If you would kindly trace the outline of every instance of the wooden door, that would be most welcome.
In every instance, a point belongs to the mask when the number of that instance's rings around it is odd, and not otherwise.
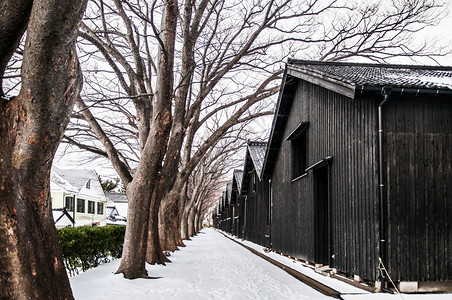
[[[330,260],[331,246],[330,229],[329,196],[328,164],[314,170],[314,236],[315,258],[315,264],[329,265]]]

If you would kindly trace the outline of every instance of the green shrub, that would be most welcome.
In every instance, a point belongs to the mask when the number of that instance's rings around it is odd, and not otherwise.
[[[84,271],[97,266],[103,262],[108,262],[110,258],[120,258],[121,256],[125,232],[125,226],[108,225],[100,227],[83,226],[79,227],[69,227],[57,229],[60,247],[62,252],[63,260],[66,268],[71,276],[78,274],[80,269]]]

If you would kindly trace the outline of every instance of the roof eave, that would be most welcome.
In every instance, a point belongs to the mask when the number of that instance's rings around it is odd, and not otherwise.
[[[380,86],[360,85],[356,85],[356,95],[362,94],[367,92],[368,93],[382,93],[384,88],[390,88],[392,93],[400,96],[405,95],[412,95],[416,96],[421,94],[423,95],[444,96],[452,96],[452,89],[434,87],[430,88],[405,87],[397,86]]]
[[[289,65],[288,66],[287,74],[325,88],[331,90],[347,97],[353,99],[355,95],[355,84],[342,81],[317,73],[312,72],[306,69],[299,68],[295,68]]]

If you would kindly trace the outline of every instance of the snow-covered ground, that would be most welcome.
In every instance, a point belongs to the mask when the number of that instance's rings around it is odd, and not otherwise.
[[[261,258],[212,229],[206,229],[190,241],[185,242],[187,247],[173,253],[170,259],[173,261],[165,266],[155,266],[147,265],[148,274],[159,279],[142,279],[130,280],[124,279],[122,275],[113,275],[119,264],[119,260],[114,261],[83,273],[70,279],[74,295],[77,300],[102,299],[197,299],[333,299],[322,294],[299,281],[284,271]],[[345,299],[384,299],[393,300],[402,298],[396,295],[369,294],[363,291],[362,294],[353,289],[344,287],[348,292],[341,296]],[[452,299],[450,295],[403,295],[405,300]]]

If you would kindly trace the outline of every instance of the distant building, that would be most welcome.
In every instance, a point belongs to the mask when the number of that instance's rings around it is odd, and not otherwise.
[[[239,212],[243,213],[243,217],[240,223],[242,231],[240,236],[248,240],[266,247],[270,247],[270,207],[268,191],[269,189],[269,178],[262,176],[264,161],[267,147],[267,143],[263,142],[248,142],[243,169],[243,175],[238,198]]]
[[[106,225],[106,198],[98,178],[98,174],[93,170],[67,169],[60,169],[54,166],[51,173],[51,187],[52,205],[55,222],[56,227],[78,226],[89,225]],[[65,215],[63,208],[67,212]]]
[[[125,194],[121,193],[106,193],[107,205],[107,210],[106,212],[107,224],[112,225],[126,225],[126,220],[128,205],[128,200]]]

